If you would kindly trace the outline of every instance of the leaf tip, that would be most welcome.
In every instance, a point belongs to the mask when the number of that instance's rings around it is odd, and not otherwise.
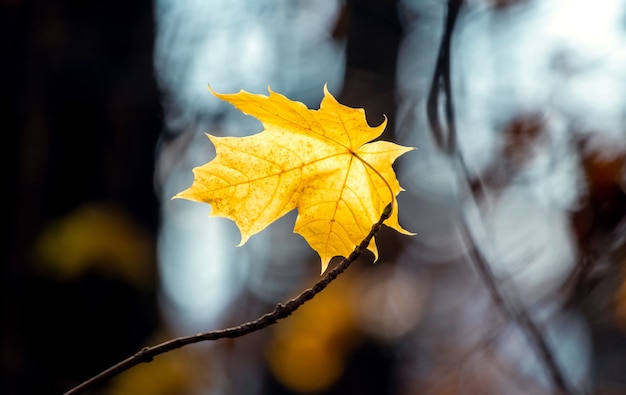
[[[324,83],[323,90],[325,96],[329,96],[334,98],[334,97],[330,91],[329,92],[328,86],[328,82]]]
[[[320,276],[324,274],[327,270],[329,266],[331,261],[334,257],[332,256],[322,256],[320,253],[320,263],[321,265]],[[318,253],[319,255],[319,250]]]
[[[249,239],[251,235],[246,232],[243,231],[239,224],[240,223],[235,222],[236,225],[240,232],[240,242],[235,246],[237,247],[241,247],[246,244],[246,243]]]
[[[190,187],[186,189],[177,193],[173,196],[172,196],[170,200],[183,199],[189,199],[189,190],[193,187]]]

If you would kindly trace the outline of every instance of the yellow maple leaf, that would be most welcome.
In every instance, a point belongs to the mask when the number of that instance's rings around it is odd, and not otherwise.
[[[244,113],[259,119],[265,128],[261,133],[245,137],[218,137],[206,134],[216,148],[216,156],[212,161],[193,169],[194,179],[192,186],[173,197],[208,203],[212,206],[211,215],[229,218],[235,222],[241,233],[240,247],[251,237],[296,207],[298,211],[294,231],[302,236],[320,256],[323,273],[334,256],[347,256],[366,237],[389,203],[393,204],[392,215],[384,224],[404,234],[412,234],[399,226],[396,195],[403,190],[396,178],[392,165],[399,156],[413,149],[385,141],[370,142],[380,136],[386,125],[386,120],[378,127],[369,127],[364,110],[351,108],[340,104],[325,87],[319,111],[308,109],[303,103],[292,101],[268,88],[269,97],[242,91],[232,94],[219,94],[210,89],[215,96],[230,103]],[[368,248],[377,257],[376,245],[373,238]]]

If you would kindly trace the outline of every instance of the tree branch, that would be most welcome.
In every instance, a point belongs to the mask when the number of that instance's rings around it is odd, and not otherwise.
[[[236,338],[265,328],[290,315],[306,302],[310,300],[327,287],[337,276],[343,272],[367,249],[371,240],[381,228],[383,222],[390,217],[393,208],[391,202],[384,210],[379,220],[372,227],[368,235],[353,251],[348,257],[343,259],[338,265],[326,274],[312,287],[304,291],[296,297],[283,304],[279,303],[272,312],[267,313],[253,321],[247,322],[237,326],[173,339],[154,346],[144,348],[122,361],[116,364],[69,390],[63,395],[75,395],[80,394],[109,379],[139,364],[149,362],[159,355],[187,345],[204,341],[212,341],[224,338]]]
[[[532,346],[550,377],[555,388],[559,394],[568,395],[574,395],[576,392],[571,386],[561,370],[551,349],[541,330],[531,317],[528,311],[522,304],[516,303],[503,292],[497,284],[497,280],[487,260],[477,247],[466,220],[461,214],[461,230],[465,238],[470,242],[471,246],[469,249],[470,257],[474,267],[477,271],[482,282],[486,287],[494,304],[506,318],[511,320],[518,325]]]
[[[451,44],[456,21],[463,4],[463,0],[448,0],[445,25],[436,65],[427,102],[427,115],[433,137],[439,149],[450,157],[457,169],[457,176],[465,176],[465,181],[469,180],[469,172],[461,154],[458,150],[450,72],[451,68]],[[561,394],[572,395],[576,393],[561,370],[541,330],[533,320],[525,307],[521,303],[517,303],[498,286],[496,277],[493,273],[488,261],[479,249],[471,232],[465,215],[462,211],[459,216],[461,229],[470,245],[470,259],[482,282],[486,287],[494,304],[503,315],[517,324],[527,338],[551,379],[554,387]],[[439,114],[440,99],[445,100],[444,104],[445,128]],[[469,190],[471,196],[471,186],[463,185]]]

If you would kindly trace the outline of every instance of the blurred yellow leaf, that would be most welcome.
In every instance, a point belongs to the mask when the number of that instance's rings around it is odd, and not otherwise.
[[[111,204],[93,202],[83,205],[67,215],[47,225],[34,246],[39,268],[63,278],[77,277],[87,271],[94,269],[123,278],[137,286],[146,286],[152,283],[152,274],[154,258],[154,243],[147,231],[142,228],[123,210]]]
[[[384,141],[370,142],[382,134],[387,121],[376,127],[370,127],[367,123],[364,110],[347,107],[338,102],[324,87],[325,95],[318,110],[310,110],[302,103],[293,101],[269,89],[269,96],[253,94],[243,91],[233,94],[220,94],[211,90],[215,96],[230,103],[243,112],[260,120],[266,130],[254,135],[240,138],[208,136],[216,149],[216,157],[208,163],[194,169],[194,181],[192,186],[174,197],[212,204],[212,216],[226,217],[234,221],[241,231],[241,246],[252,236],[293,209],[299,209],[294,231],[302,236],[320,256],[323,273],[334,256],[347,256],[364,239],[389,203],[394,205],[393,213],[385,224],[403,234],[412,234],[399,226],[396,196],[402,191],[391,165],[399,156],[413,149]],[[376,242],[372,239],[368,249],[377,256]]]
[[[322,393],[337,383],[344,373],[350,354],[364,339],[355,310],[355,305],[360,298],[355,287],[355,278],[349,272],[343,275],[342,281],[334,283],[302,307],[288,320],[273,328],[271,338],[267,346],[266,355],[268,366],[275,379],[288,389],[299,394],[309,394]]]

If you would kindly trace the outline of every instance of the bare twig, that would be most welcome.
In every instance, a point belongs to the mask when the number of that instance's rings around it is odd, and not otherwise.
[[[272,312],[267,313],[255,320],[233,327],[173,339],[154,346],[144,348],[131,356],[96,375],[68,391],[63,395],[73,395],[80,394],[109,379],[139,364],[152,361],[155,356],[180,348],[187,345],[204,341],[212,341],[224,338],[236,338],[265,328],[290,315],[306,302],[310,300],[327,287],[335,278],[349,267],[368,247],[372,238],[376,235],[385,220],[391,215],[392,209],[391,202],[384,210],[378,222],[373,225],[368,235],[353,251],[348,257],[343,259],[337,266],[328,272],[312,287],[304,291],[296,297],[283,304],[277,304]]]
[[[471,189],[469,173],[462,156],[458,150],[450,75],[451,67],[450,50],[453,33],[457,17],[463,4],[463,0],[448,0],[448,6],[444,31],[427,103],[427,114],[434,140],[441,151],[447,154],[456,166],[459,177],[464,177],[469,196],[471,196]],[[574,395],[574,391],[561,370],[541,330],[533,320],[527,310],[521,303],[517,303],[511,298],[498,286],[496,278],[492,271],[488,261],[479,249],[471,232],[465,215],[462,211],[459,216],[461,229],[470,245],[470,259],[478,273],[482,282],[486,287],[494,304],[506,318],[512,320],[523,332],[542,362],[556,390],[561,394]],[[445,127],[440,118],[439,107],[442,98],[444,101]]]
[[[500,288],[488,262],[482,253],[476,246],[466,220],[462,218],[461,223],[462,231],[466,239],[470,241],[471,246],[469,250],[471,260],[483,283],[486,287],[490,295],[492,300],[496,306],[506,318],[511,320],[518,325],[528,340],[533,346],[543,364],[559,394],[572,395],[576,393],[565,378],[542,332],[523,305],[515,302],[504,293]]]
[[[452,36],[458,15],[461,9],[463,0],[449,0],[447,9],[445,25],[443,34],[437,57],[436,67],[433,75],[430,89],[427,101],[427,114],[430,126],[436,143],[439,149],[448,154],[452,155],[456,152],[457,148],[455,124],[450,120],[454,120],[454,107],[453,105],[451,80],[450,76],[451,68],[450,50],[452,41]],[[440,102],[441,99],[445,100],[444,106],[445,116],[447,123],[447,134],[439,116]],[[443,95],[440,94],[443,89]]]

